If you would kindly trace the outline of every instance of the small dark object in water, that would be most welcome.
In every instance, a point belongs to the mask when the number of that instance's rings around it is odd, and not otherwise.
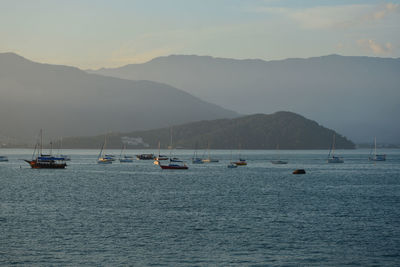
[[[306,174],[306,171],[303,169],[297,169],[293,171],[293,174]]]

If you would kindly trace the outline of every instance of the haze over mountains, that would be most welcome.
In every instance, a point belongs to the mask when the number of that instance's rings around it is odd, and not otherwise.
[[[150,80],[169,84],[210,102],[214,103],[243,114],[256,113],[271,113],[281,110],[287,110],[299,113],[341,133],[357,142],[370,142],[373,136],[377,136],[380,142],[390,142],[399,143],[400,129],[397,117],[400,112],[400,59],[342,56],[334,55],[304,59],[291,59],[276,61],[222,59],[205,56],[190,56],[175,55],[166,57],[160,57],[143,64],[133,64],[113,69],[102,69],[90,72],[133,80],[141,79]]]
[[[64,66],[35,63],[13,53],[0,53],[0,135],[25,140],[31,140],[36,138],[40,128],[44,128],[46,137],[90,135],[100,134],[109,131],[128,131],[150,129],[199,120],[235,117],[237,113],[206,102],[183,91],[162,83],[147,81],[132,81],[92,74],[87,73],[77,68]]]
[[[152,130],[127,133],[115,133],[108,135],[107,142],[107,148],[120,148],[125,144],[129,148],[157,148],[160,141],[162,148],[167,148],[171,142],[171,135],[173,140],[172,146],[175,147],[206,149],[208,146],[213,149],[237,149],[240,147],[244,149],[276,149],[278,144],[281,149],[327,149],[331,147],[332,143],[332,139],[335,132],[320,125],[317,122],[307,119],[300,115],[289,112],[278,112],[270,115],[260,114],[250,115],[232,119],[224,119],[194,122],[176,126]],[[63,140],[63,146],[67,148],[99,148],[104,139],[104,135],[89,137],[81,137],[67,138]],[[354,144],[346,138],[336,132],[336,148],[342,148],[349,149],[356,148]]]

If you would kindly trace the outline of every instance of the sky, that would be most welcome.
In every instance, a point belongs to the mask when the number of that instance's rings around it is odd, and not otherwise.
[[[143,63],[156,57],[174,54],[191,54],[240,59],[255,58],[266,60],[276,60],[295,57],[303,58],[333,54],[352,56],[400,57],[400,1],[362,0],[307,0],[301,1],[285,0],[119,0],[0,0],[0,52],[14,52],[34,61],[74,66],[84,69],[97,69],[103,67],[116,67],[134,63]]]

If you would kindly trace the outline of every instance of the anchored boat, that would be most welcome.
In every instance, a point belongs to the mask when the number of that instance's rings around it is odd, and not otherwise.
[[[328,155],[328,157],[327,162],[330,163],[344,163],[344,161],[342,157],[339,157],[334,155],[335,147],[335,133],[333,136],[333,140],[331,149]]]
[[[376,136],[374,139],[374,153],[372,156],[372,152],[369,158],[370,161],[386,161],[386,154],[377,154],[376,143]]]
[[[40,130],[40,144],[36,144],[35,147],[31,160],[23,160],[26,162],[34,169],[64,169],[67,165],[64,157],[58,157],[52,156],[51,151],[52,153],[52,149],[51,149],[49,154],[44,154],[42,153],[43,143],[43,132],[44,131]]]

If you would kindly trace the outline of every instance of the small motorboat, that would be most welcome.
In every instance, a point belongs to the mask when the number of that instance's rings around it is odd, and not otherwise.
[[[293,174],[306,174],[306,171],[303,169],[297,169],[293,171]]]
[[[227,168],[237,168],[238,167],[234,162],[230,162],[227,166]]]
[[[279,160],[272,160],[271,163],[274,164],[280,165],[289,163],[287,161]]]
[[[9,161],[7,156],[0,156],[0,162],[8,162]]]
[[[137,160],[154,160],[155,158],[154,154],[138,154],[140,155],[136,155]]]

